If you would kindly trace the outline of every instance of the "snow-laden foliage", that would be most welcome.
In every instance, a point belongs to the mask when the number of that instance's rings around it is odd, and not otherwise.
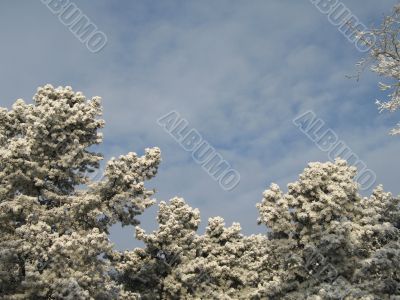
[[[160,159],[159,148],[147,149],[144,157],[138,157],[134,152],[108,162],[103,180],[92,184],[87,175],[98,168],[102,156],[89,150],[90,146],[98,144],[103,140],[98,130],[103,127],[104,121],[98,118],[101,114],[101,105],[98,97],[87,100],[80,92],[76,93],[69,87],[55,89],[50,84],[38,89],[34,99],[34,104],[28,105],[22,100],[17,100],[11,110],[0,109],[0,267],[0,293],[11,299],[106,299],[115,297],[120,289],[108,276],[110,265],[105,257],[113,254],[113,248],[108,238],[108,227],[117,222],[135,225],[139,222],[134,218],[154,202],[150,198],[152,192],[144,189],[143,182],[155,175]],[[87,189],[77,188],[84,185]]]
[[[344,160],[338,160],[334,163],[310,163],[297,182],[288,185],[288,193],[284,194],[275,184],[265,192],[263,201],[258,206],[260,213],[260,222],[273,229],[269,237],[293,244],[290,255],[282,260],[281,268],[288,264],[286,271],[296,275],[292,282],[286,281],[282,289],[284,293],[280,297],[290,299],[302,299],[303,295],[310,295],[311,299],[335,299],[346,294],[348,299],[387,299],[393,295],[400,295],[400,242],[400,215],[399,200],[384,192],[381,186],[378,186],[369,198],[361,197],[357,192],[357,184],[354,180],[356,168],[348,166]],[[282,219],[276,225],[275,219]]]
[[[199,213],[179,198],[172,199],[169,204],[161,202],[158,218],[160,226],[158,230],[148,235],[138,227],[136,236],[146,244],[145,248],[125,252],[121,257],[117,268],[121,275],[120,280],[147,299],[400,299],[400,202],[378,186],[370,198],[362,198],[357,191],[357,184],[354,180],[357,171],[341,159],[333,163],[310,163],[297,182],[288,185],[288,193],[283,193],[275,183],[265,192],[261,203],[257,204],[260,214],[259,222],[267,226],[265,235],[242,236],[239,223],[226,228],[222,218],[210,218],[205,234],[197,236],[196,231],[199,224]]]
[[[382,91],[388,91],[388,101],[375,100],[380,112],[387,110],[391,112],[397,111],[400,107],[400,42],[399,38],[400,30],[400,4],[394,6],[392,14],[385,17],[380,27],[371,29],[369,32],[360,32],[358,36],[360,39],[365,41],[370,49],[369,56],[357,64],[363,68],[367,65],[371,65],[371,70],[381,77],[383,77],[386,82],[379,82],[379,86]],[[395,129],[391,129],[391,134],[395,135],[400,134],[400,122]]]
[[[92,182],[88,175],[99,168],[101,154],[93,152],[90,147],[101,142],[102,138],[98,130],[102,128],[100,99],[96,97],[88,100],[80,93],[74,93],[70,87],[57,88],[47,85],[39,89],[31,105],[18,100],[10,110],[0,108],[0,299],[315,299],[400,299],[400,200],[378,186],[370,197],[360,197],[355,179],[356,169],[342,160],[324,163],[310,163],[296,182],[289,184],[286,193],[273,183],[264,193],[262,201],[257,205],[259,216],[258,222],[265,227],[265,234],[244,236],[238,223],[227,227],[221,217],[210,218],[205,233],[199,233],[200,211],[189,206],[181,197],[159,203],[158,229],[148,234],[140,227],[136,217],[155,202],[152,198],[153,192],[144,188],[144,182],[155,176],[161,159],[159,148],[146,149],[143,157],[133,153],[109,160],[101,181]],[[108,237],[109,227],[117,222],[136,226],[136,237],[146,246],[122,252],[115,250]]]

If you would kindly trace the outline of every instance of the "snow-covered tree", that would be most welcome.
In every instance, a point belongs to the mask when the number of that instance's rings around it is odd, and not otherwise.
[[[310,163],[301,175],[299,181],[288,185],[288,193],[284,194],[275,184],[264,193],[264,199],[258,206],[260,213],[260,221],[272,229],[269,237],[292,245],[291,252],[282,262],[281,268],[292,275],[293,282],[284,281],[282,299],[307,299],[306,294],[313,299],[340,299],[346,295],[346,299],[387,299],[394,295],[400,296],[400,277],[398,272],[400,265],[400,214],[399,200],[384,192],[381,186],[377,187],[370,198],[363,198],[357,193],[358,187],[354,179],[356,172],[355,168],[348,166],[344,160],[338,160],[334,163]]]
[[[0,108],[0,294],[7,299],[110,299],[123,292],[110,278],[108,256],[112,256],[114,251],[108,237],[108,228],[116,222],[135,225],[139,222],[134,218],[154,202],[150,198],[152,192],[144,189],[143,182],[155,175],[160,161],[160,152],[158,148],[148,149],[142,158],[133,153],[108,161],[103,180],[93,183],[87,176],[99,167],[100,153],[91,152],[89,148],[102,142],[102,135],[97,131],[104,126],[104,121],[98,118],[101,114],[100,98],[96,97],[88,100],[79,92],[75,93],[70,87],[53,88],[50,84],[38,89],[33,104],[27,104],[21,99],[17,100],[11,110]]]
[[[160,162],[160,150],[156,148],[146,149],[143,156],[132,153],[108,161],[101,181],[91,181],[89,174],[99,168],[102,155],[91,150],[91,146],[99,144],[103,139],[98,130],[104,126],[104,121],[100,119],[101,105],[98,97],[87,100],[80,92],[74,93],[70,87],[53,88],[50,84],[38,89],[32,105],[17,99],[11,110],[0,109],[0,299],[316,299],[400,299],[400,200],[378,186],[370,197],[360,197],[355,179],[356,169],[342,160],[324,163],[310,163],[296,182],[289,184],[286,194],[274,183],[263,194],[263,199],[257,206],[259,213],[258,223],[265,226],[265,234],[244,236],[238,223],[227,227],[221,217],[210,218],[205,233],[199,233],[200,211],[189,206],[181,197],[159,202],[158,229],[149,234],[140,228],[136,217],[156,201],[151,198],[154,192],[144,188],[144,182],[155,176]],[[108,237],[110,225],[117,223],[136,226],[136,236],[146,246],[122,252],[115,250]]]
[[[376,28],[372,28],[369,32],[359,32],[358,37],[366,43],[370,49],[368,57],[360,61],[358,65],[362,68],[370,64],[370,69],[381,77],[383,77],[385,82],[379,82],[380,90],[389,92],[387,101],[376,100],[379,110],[383,111],[387,110],[391,112],[397,111],[400,107],[400,20],[400,4],[395,5],[391,14],[385,17],[380,27]],[[400,122],[396,128],[392,129],[391,134],[395,135],[400,134]]]
[[[126,252],[119,257],[118,268],[121,281],[133,292],[139,293],[149,299],[400,299],[400,200],[393,197],[378,186],[371,197],[363,198],[358,193],[358,186],[354,179],[357,171],[341,159],[333,163],[310,163],[297,182],[288,185],[288,193],[283,193],[275,183],[265,192],[262,202],[257,205],[260,213],[259,223],[267,226],[265,235],[242,236],[240,226],[236,223],[227,228],[220,217],[210,218],[206,232],[202,235],[195,234],[200,221],[198,211],[188,206],[183,199],[175,198],[168,204],[161,202],[158,218],[160,229],[148,235],[141,229],[137,228],[137,237],[146,244],[146,248]]]

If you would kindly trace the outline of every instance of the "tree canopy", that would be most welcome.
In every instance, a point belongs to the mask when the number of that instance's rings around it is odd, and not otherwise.
[[[102,110],[100,97],[88,99],[80,92],[74,92],[71,87],[57,87],[47,85],[38,89],[33,104],[27,104],[21,99],[17,100],[11,110],[0,108],[0,294],[3,299],[400,299],[400,200],[377,186],[370,197],[361,197],[355,179],[356,169],[338,158],[335,162],[309,163],[297,181],[288,185],[286,194],[275,184],[271,184],[258,205],[260,225],[265,226],[265,234],[244,236],[238,223],[226,226],[222,217],[209,218],[205,234],[199,234],[200,212],[187,204],[184,199],[174,198],[167,202],[160,202],[157,220],[160,228],[149,234],[139,227],[137,216],[154,203],[154,191],[144,188],[144,182],[154,177],[161,160],[160,148],[145,149],[143,157],[132,153],[112,159],[107,163],[103,178],[98,181],[91,181],[89,174],[99,168],[102,155],[89,149],[103,141],[100,131],[105,122],[100,118]],[[117,222],[136,226],[136,236],[146,246],[122,252],[115,249],[108,236],[109,228]]]

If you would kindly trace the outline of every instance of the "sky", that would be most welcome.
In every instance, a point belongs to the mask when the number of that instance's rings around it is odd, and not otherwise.
[[[362,74],[359,81],[345,77],[356,73],[355,64],[366,55],[358,51],[309,0],[274,0],[229,1],[221,0],[184,0],[64,1],[74,3],[107,38],[106,47],[95,53],[91,52],[47,6],[40,1],[23,0],[11,1],[2,0],[0,4],[0,106],[9,108],[20,97],[30,103],[37,87],[50,83],[55,86],[72,86],[75,91],[82,91],[87,97],[102,96],[104,109],[104,142],[99,148],[106,160],[132,151],[142,155],[147,147],[160,146],[163,160],[157,176],[146,184],[148,188],[156,188],[156,201],[167,201],[175,196],[183,197],[190,206],[200,209],[202,223],[198,233],[203,233],[209,217],[222,216],[228,225],[239,221],[245,234],[266,232],[266,227],[256,225],[258,214],[255,204],[261,201],[263,192],[274,181],[285,191],[288,183],[295,181],[309,161],[329,161],[328,155],[294,125],[292,120],[302,113],[311,110],[376,174],[376,182],[395,195],[400,194],[398,171],[400,167],[400,137],[387,134],[399,120],[399,113],[379,113],[374,100],[387,96],[377,88],[378,78],[368,70]],[[213,146],[232,167],[240,173],[240,183],[232,191],[226,191],[157,123],[157,119],[171,111],[176,111]],[[343,0],[343,4],[367,26],[377,25],[397,1]],[[142,244],[134,239],[134,228],[114,225],[110,237],[118,249],[130,249]],[[148,231],[156,229],[157,204],[140,216],[142,227]]]

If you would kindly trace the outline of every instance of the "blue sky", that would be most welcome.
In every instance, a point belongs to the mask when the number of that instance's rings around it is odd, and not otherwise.
[[[163,160],[158,176],[146,185],[156,188],[158,201],[181,196],[192,206],[200,209],[202,220],[201,233],[209,217],[221,215],[229,225],[235,221],[240,222],[245,234],[265,232],[265,228],[256,225],[257,211],[254,205],[261,200],[263,191],[274,181],[284,189],[288,183],[294,181],[309,161],[326,161],[329,157],[292,124],[292,119],[306,110],[312,110],[377,174],[377,182],[397,196],[400,192],[398,180],[400,139],[387,134],[399,119],[399,114],[378,113],[374,99],[386,97],[377,89],[378,78],[366,71],[358,82],[344,77],[355,73],[355,63],[364,56],[308,1],[282,0],[220,1],[155,1],[76,1],[77,6],[107,35],[108,43],[100,53],[90,53],[41,1],[0,1],[0,106],[9,107],[18,97],[30,101],[37,87],[45,84],[68,85],[90,97],[97,95],[103,97],[105,125],[105,140],[100,149],[108,159],[131,151],[142,153],[146,147],[157,146],[161,148]],[[175,109],[241,174],[241,182],[234,191],[226,192],[157,124],[156,119]],[[383,13],[388,13],[396,1],[342,1],[365,25],[378,24]],[[114,226],[111,237],[121,250],[140,244],[134,240],[132,228]],[[157,205],[141,216],[143,228],[154,230]]]

